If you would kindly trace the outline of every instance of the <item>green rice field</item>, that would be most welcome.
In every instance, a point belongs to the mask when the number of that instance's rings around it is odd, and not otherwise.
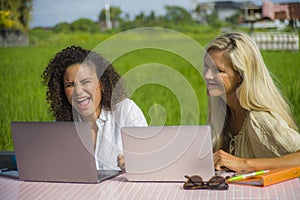
[[[198,70],[189,61],[188,57],[190,48],[185,49],[186,57],[178,55],[176,53],[160,49],[144,48],[146,49],[137,49],[119,56],[118,58],[112,61],[115,67],[128,83],[130,98],[134,100],[140,107],[144,113],[147,120],[150,125],[206,124],[207,101],[204,82]],[[10,126],[10,122],[15,121],[54,121],[48,110],[48,105],[45,99],[45,89],[41,82],[41,75],[50,58],[57,52],[70,45],[79,45],[85,48],[93,49],[100,43],[111,36],[106,34],[89,35],[83,34],[63,35],[57,35],[46,38],[41,42],[37,42],[34,37],[30,39],[34,43],[28,47],[14,47],[0,48],[0,113],[0,150],[13,150]],[[274,79],[284,95],[290,102],[297,125],[300,127],[300,80],[298,76],[300,75],[300,53],[281,51],[276,52],[264,51],[262,53],[266,63]],[[201,45],[206,45],[217,33],[200,33],[196,34],[186,34]],[[175,47],[180,47],[180,42],[173,38],[169,42]],[[139,38],[132,38],[132,43],[135,43]],[[201,55],[199,55],[199,62],[201,62]],[[169,38],[163,38],[164,42]]]

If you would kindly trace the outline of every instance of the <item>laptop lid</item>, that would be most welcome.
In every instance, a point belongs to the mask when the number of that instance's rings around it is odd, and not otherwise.
[[[126,176],[129,181],[185,181],[184,175],[200,175],[205,181],[214,176],[214,166],[210,127],[208,126],[150,126],[148,127],[125,127],[121,129],[126,172]]]
[[[18,170],[18,175],[20,180],[31,181],[72,182],[89,183],[96,183],[102,181],[97,177],[99,176],[96,168],[93,145],[90,128],[88,123],[82,122],[11,122],[12,135]],[[111,173],[106,172],[101,175],[103,180],[117,175],[117,171],[111,171]]]

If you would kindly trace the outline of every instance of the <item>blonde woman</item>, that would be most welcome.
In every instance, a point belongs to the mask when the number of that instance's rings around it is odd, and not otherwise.
[[[207,92],[210,102],[208,121],[212,128],[214,145],[214,154],[215,168],[218,170],[225,167],[234,171],[243,170],[257,170],[300,165],[300,135],[297,131],[297,127],[291,116],[291,112],[289,106],[276,87],[268,71],[258,48],[251,38],[247,34],[237,32],[224,34],[212,40],[206,48],[206,53],[204,59],[204,76],[207,86]]]

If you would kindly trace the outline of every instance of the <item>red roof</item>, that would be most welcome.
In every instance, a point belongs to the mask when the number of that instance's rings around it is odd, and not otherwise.
[[[279,19],[290,19],[289,10],[289,5],[287,4],[274,4],[270,1],[268,0],[264,0],[264,2],[262,8],[262,17],[266,17],[272,19],[270,20]]]
[[[275,17],[274,12],[274,5],[271,1],[265,0],[264,0],[262,8],[262,15],[263,19],[265,17],[272,19],[273,21]]]

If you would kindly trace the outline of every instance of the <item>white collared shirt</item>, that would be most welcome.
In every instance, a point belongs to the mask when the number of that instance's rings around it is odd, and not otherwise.
[[[122,101],[118,103],[113,111],[108,111],[103,108],[102,109],[99,117],[96,121],[98,128],[97,138],[95,150],[95,157],[96,165],[98,170],[105,170],[109,169],[120,170],[117,163],[117,157],[119,154],[123,154],[122,140],[121,135],[121,128],[127,126],[147,126],[146,120],[142,112],[138,106],[130,99],[127,98]]]

